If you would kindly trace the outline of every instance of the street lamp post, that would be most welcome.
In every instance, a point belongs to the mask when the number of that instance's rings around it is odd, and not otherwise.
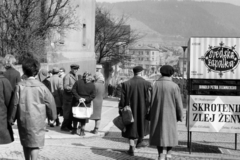
[[[187,48],[187,46],[182,46],[183,50],[183,79],[184,77],[184,68],[185,56],[185,52]]]

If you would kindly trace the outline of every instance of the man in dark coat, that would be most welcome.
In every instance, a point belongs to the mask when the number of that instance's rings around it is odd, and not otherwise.
[[[13,132],[11,124],[8,120],[10,119],[10,115],[8,114],[10,109],[10,101],[12,94],[12,87],[8,79],[3,76],[3,72],[5,71],[3,64],[3,58],[0,57],[0,144],[6,144],[10,143],[14,140],[13,136]]]
[[[149,144],[143,143],[143,139],[145,135],[149,134],[149,123],[145,118],[149,108],[151,96],[151,83],[147,81],[141,77],[142,75],[143,69],[141,66],[133,67],[134,77],[127,81],[122,83],[122,89],[121,98],[119,104],[120,114],[121,116],[121,109],[130,104],[134,120],[135,121],[131,124],[126,126],[126,131],[122,132],[122,136],[129,139],[130,146],[128,151],[126,152],[130,155],[134,155],[135,144],[135,140],[137,139],[137,143],[136,148],[145,147]]]

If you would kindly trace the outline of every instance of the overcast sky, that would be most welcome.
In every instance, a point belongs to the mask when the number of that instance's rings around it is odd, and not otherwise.
[[[220,2],[231,3],[232,4],[239,5],[240,7],[240,0],[197,0],[200,1],[205,1]],[[96,0],[96,2],[112,2],[110,3],[125,1],[138,1],[136,0]]]

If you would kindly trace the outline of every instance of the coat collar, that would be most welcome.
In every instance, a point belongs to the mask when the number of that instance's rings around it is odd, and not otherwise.
[[[140,76],[135,75],[133,78],[134,79],[143,79],[144,81],[144,78]]]
[[[77,81],[78,80],[77,76],[70,71],[69,74],[73,79]]]
[[[173,78],[164,76],[158,79],[160,80],[157,81],[172,81],[172,79]]]

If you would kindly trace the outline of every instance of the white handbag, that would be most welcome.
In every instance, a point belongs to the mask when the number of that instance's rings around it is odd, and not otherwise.
[[[75,118],[82,119],[86,119],[90,118],[93,112],[93,110],[92,106],[88,107],[86,105],[83,101],[82,103],[84,104],[84,107],[80,107],[81,102],[78,102],[80,103],[76,106],[72,107],[72,111],[74,119]]]

